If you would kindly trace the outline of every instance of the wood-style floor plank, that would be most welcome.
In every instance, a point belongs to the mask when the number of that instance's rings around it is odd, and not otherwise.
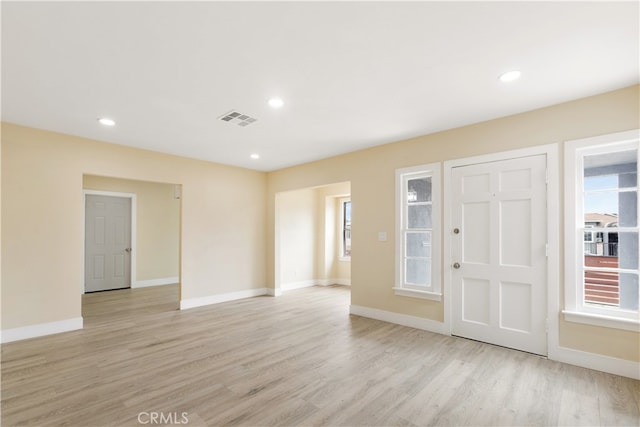
[[[640,381],[553,362],[541,357],[460,338],[449,337],[347,314],[351,295],[346,287],[316,287],[287,292],[281,297],[259,297],[181,311],[177,310],[179,290],[177,284],[157,287],[88,294],[83,299],[84,330],[2,345],[2,426],[139,426],[138,414],[155,412],[178,419],[185,412],[190,426],[448,426],[579,425],[636,426],[640,423]]]

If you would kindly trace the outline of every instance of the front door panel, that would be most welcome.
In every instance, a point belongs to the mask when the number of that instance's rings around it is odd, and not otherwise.
[[[452,236],[452,259],[454,263],[452,277],[452,334],[543,355],[547,353],[546,336],[547,276],[546,241],[546,157],[541,155],[460,167],[452,168],[452,227],[459,229]]]

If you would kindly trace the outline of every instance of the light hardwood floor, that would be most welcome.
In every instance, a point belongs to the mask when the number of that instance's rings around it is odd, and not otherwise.
[[[177,312],[177,285],[85,295],[85,330],[77,331],[2,345],[2,425],[130,426],[151,425],[148,413],[161,412],[165,421],[176,421],[189,426],[303,426],[549,425],[639,425],[640,382],[634,380],[554,362],[532,355],[463,339],[439,335],[348,314],[349,290],[341,287],[316,287],[290,291],[279,297],[258,297]]]

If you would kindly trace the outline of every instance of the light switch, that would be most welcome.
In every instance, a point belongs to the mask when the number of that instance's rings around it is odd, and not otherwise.
[[[378,240],[382,242],[387,241],[387,233],[385,232],[378,232]]]

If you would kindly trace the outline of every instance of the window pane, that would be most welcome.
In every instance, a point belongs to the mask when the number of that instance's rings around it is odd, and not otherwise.
[[[618,176],[622,174],[637,173],[637,149],[624,151],[600,154],[588,155],[584,157],[584,172],[585,182],[587,177],[593,177]]]
[[[604,227],[636,227],[638,224],[637,199],[637,191],[628,191],[620,193],[616,192],[606,192],[586,193],[584,210],[585,212],[585,226]]]
[[[345,201],[344,204],[344,225],[346,226],[350,226],[351,224],[351,201]]]
[[[610,232],[598,233],[598,237],[593,241],[584,241],[584,251],[585,267],[618,268],[624,269],[637,270],[639,266],[639,243],[638,232],[614,232]]]
[[[585,223],[598,227],[616,226],[633,227],[638,226],[637,197],[637,150],[627,150],[629,151],[600,154],[584,157],[584,201]]]
[[[623,309],[632,310],[638,310],[638,273],[628,273],[607,272],[590,269],[590,267],[603,268],[638,270],[639,265],[639,233],[635,232],[605,233],[600,242],[592,243],[585,243],[585,249],[588,245],[592,248],[590,252],[585,250],[584,302],[588,304],[619,307]]]
[[[406,238],[406,256],[411,257],[422,257],[427,258],[431,256],[431,232],[425,232],[423,233],[407,233]]]
[[[616,236],[618,240],[615,244],[617,245],[617,255],[619,258],[619,268],[626,269],[637,270],[639,261],[638,232],[621,232]]]
[[[431,281],[430,275],[431,265],[430,259],[423,260],[407,259],[406,262],[406,283],[409,284],[416,285],[429,286]]]
[[[351,201],[342,201],[343,209],[343,230],[342,253],[342,257],[349,257],[351,254]]]
[[[343,257],[347,257],[351,255],[351,231],[350,227],[344,229],[343,248]]]
[[[432,205],[417,205],[413,206],[409,205],[408,208],[408,229],[430,229],[432,225]]]
[[[600,227],[606,226],[606,223],[613,222],[617,222],[617,217],[619,210],[618,191],[602,191],[604,192],[586,193],[584,196],[584,209],[585,215],[592,214],[610,215],[610,218],[594,218],[593,222],[599,221],[602,224],[595,224],[595,226]]]
[[[431,177],[421,178],[408,180],[407,185],[407,199],[408,203],[412,203],[425,202],[431,201]]]
[[[620,299],[619,286],[619,274],[611,272],[604,272],[586,269],[584,279],[584,303],[594,305],[602,305],[618,307]],[[597,264],[598,260],[591,260],[590,264]],[[593,266],[601,266],[599,265],[590,265]]]
[[[615,257],[615,260],[609,260],[608,263],[615,262],[615,265],[602,265],[602,267],[618,268],[618,231],[613,231],[611,232],[585,232],[584,251],[585,256]],[[590,233],[590,237],[586,235]],[[588,237],[592,240],[587,240]],[[585,262],[585,265],[590,265]]]
[[[638,310],[640,297],[639,296],[639,287],[638,274],[620,273],[620,308],[627,310]]]
[[[585,190],[611,190],[619,188],[618,181],[618,175],[603,175],[597,176],[585,176],[584,181]]]
[[[630,170],[629,172],[621,173],[619,176],[619,188],[632,188],[637,187],[637,165],[635,171]]]
[[[625,151],[584,156],[584,209],[585,215],[596,214],[615,216],[619,217],[620,226],[627,227],[634,227],[638,226],[637,195],[638,175],[638,150],[629,150]],[[604,227],[607,225],[600,224],[595,226]]]
[[[619,195],[619,227],[634,227],[638,226],[637,197],[637,191],[630,191],[628,192],[621,192]]]

